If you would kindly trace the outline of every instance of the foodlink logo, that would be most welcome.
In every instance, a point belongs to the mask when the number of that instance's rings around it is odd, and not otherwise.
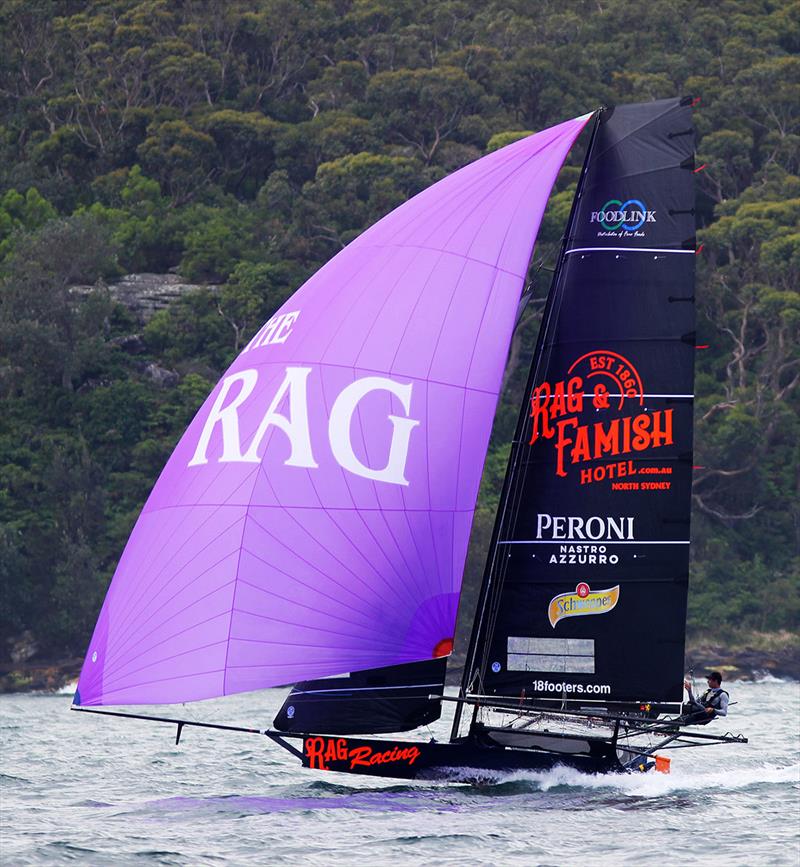
[[[346,738],[332,738],[312,736],[304,738],[304,764],[311,769],[328,770],[345,770],[356,771],[361,768],[371,768],[377,765],[403,763],[411,766],[422,754],[417,746],[395,744],[384,750],[376,750],[371,745],[360,743],[354,746]]]
[[[629,231],[635,231],[639,229],[646,223],[656,223],[656,211],[648,210],[646,206],[641,200],[629,199],[625,202],[615,199],[611,199],[605,203],[600,210],[591,212],[590,223],[598,223],[607,231],[615,231],[622,229]]]
[[[603,590],[593,592],[587,583],[581,582],[577,586],[574,592],[559,594],[552,599],[548,606],[548,618],[551,625],[554,629],[559,621],[571,617],[604,614],[612,610],[618,602],[620,590],[619,585]]]

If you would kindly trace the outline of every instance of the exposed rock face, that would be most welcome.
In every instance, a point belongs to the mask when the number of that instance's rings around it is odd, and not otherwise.
[[[38,646],[32,633],[29,629],[24,632],[15,638],[8,638],[9,649],[8,654],[12,662],[17,663],[24,663],[32,657],[38,652]]]
[[[164,388],[168,388],[176,386],[180,379],[179,375],[176,371],[165,369],[153,363],[146,365],[145,374],[158,386]]]
[[[700,682],[707,672],[717,670],[721,672],[724,680],[752,680],[765,675],[800,680],[800,650],[796,642],[788,642],[783,645],[766,648],[746,645],[732,648],[723,645],[703,644],[687,648],[686,657],[686,671],[693,669]]]
[[[137,315],[142,322],[146,322],[159,310],[166,308],[175,300],[185,294],[205,288],[215,292],[218,286],[203,286],[185,282],[181,276],[176,274],[164,274],[143,273],[126,275],[108,287],[111,297],[128,308]]]
[[[158,311],[167,307],[174,301],[185,294],[203,289],[215,292],[220,288],[216,285],[203,285],[186,283],[180,275],[172,274],[141,273],[125,275],[119,280],[108,285],[108,291],[112,298],[132,311],[142,323],[146,323]],[[94,290],[93,286],[78,285],[71,287],[71,291],[77,295],[85,295]]]

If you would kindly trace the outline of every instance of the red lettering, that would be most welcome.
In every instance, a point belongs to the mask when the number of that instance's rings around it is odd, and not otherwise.
[[[640,413],[581,424],[584,407],[585,381],[578,374],[553,383],[544,382],[532,391],[530,413],[532,424],[529,445],[541,438],[551,439],[556,453],[556,476],[567,477],[566,464],[581,464],[673,444],[673,410],[645,411],[644,406],[644,388],[636,368],[622,356],[608,351],[593,351],[579,357],[569,369],[569,375],[579,369],[601,381],[594,383],[592,406],[601,419],[615,407],[609,402],[610,392],[605,380],[612,378],[622,392],[616,410],[625,413],[627,399],[638,398]],[[637,474],[629,461],[606,464],[580,471],[580,485]]]
[[[550,425],[547,410],[551,395],[551,390],[549,384],[544,381],[538,388],[534,389],[531,399],[531,416],[533,420],[532,430],[529,445],[533,445],[540,435],[550,439],[553,435],[553,431]]]
[[[583,409],[583,380],[579,377],[572,377],[567,384],[567,411],[573,413],[580,413]]]
[[[316,769],[327,770],[323,757],[323,753],[325,745],[325,738],[317,737],[306,738],[305,745],[306,755],[308,759],[308,764],[309,768]]]
[[[556,443],[557,457],[557,467],[556,471],[557,475],[563,477],[567,475],[564,469],[564,452],[568,446],[573,442],[572,438],[566,436],[566,428],[577,428],[578,424],[576,419],[572,419],[562,420],[557,423],[557,439]]]
[[[362,746],[351,748],[349,752],[350,764],[351,769],[358,765],[369,766],[370,762],[368,760],[372,752],[372,747],[364,745]]]
[[[614,362],[614,358],[604,355],[598,353],[591,356],[589,360],[590,366],[593,370],[610,370],[612,367]]]
[[[651,440],[652,447],[659,447],[663,445],[669,445],[673,443],[672,432],[672,419],[673,409],[655,412],[653,416],[653,428]],[[662,417],[664,422],[664,428],[662,432],[661,425]]]
[[[369,767],[380,764],[404,761],[411,765],[420,757],[421,752],[415,745],[402,749],[395,745],[390,749],[380,752],[374,752],[372,747],[364,745],[357,747],[351,748],[349,752],[350,766],[351,770],[357,766]]]
[[[614,419],[610,424],[608,428],[608,432],[605,431],[602,423],[595,423],[594,428],[594,436],[595,446],[593,455],[595,459],[599,458],[604,454],[618,455],[620,453],[619,444],[619,419]]]
[[[636,474],[633,461],[621,461],[580,470],[580,484],[583,485],[607,479],[613,479]],[[611,487],[616,490],[621,489],[638,489],[638,483],[633,483],[635,488],[620,488],[618,484],[614,483]]]
[[[550,412],[550,417],[563,416],[567,411],[565,395],[565,385],[562,380],[555,385],[553,400]]]
[[[643,451],[650,447],[650,438],[649,429],[651,422],[651,416],[647,414],[642,414],[635,417],[632,424],[635,435],[632,442],[633,448],[638,451]]]
[[[589,443],[588,429],[587,426],[581,426],[576,429],[575,444],[570,455],[572,464],[581,461],[586,461],[591,459],[591,453]]]
[[[405,757],[410,765],[413,765],[417,758],[419,758],[421,754],[419,749],[413,745],[405,750]]]
[[[332,761],[336,761],[337,757],[336,742],[332,738],[327,741],[326,747],[325,754],[324,758],[325,762]]]

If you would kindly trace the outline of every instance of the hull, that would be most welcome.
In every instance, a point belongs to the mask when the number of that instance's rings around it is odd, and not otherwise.
[[[270,733],[273,739],[300,759],[304,767],[315,770],[404,779],[429,780],[480,781],[496,773],[520,771],[544,771],[561,765],[592,774],[625,771],[618,759],[616,748],[609,739],[530,734],[500,730],[485,729],[466,738],[451,742],[393,740],[309,734],[295,736]]]

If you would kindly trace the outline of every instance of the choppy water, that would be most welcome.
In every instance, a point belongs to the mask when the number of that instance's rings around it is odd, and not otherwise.
[[[392,782],[301,770],[295,759],[261,736],[186,730],[179,748],[174,747],[174,727],[69,713],[70,696],[0,696],[2,812],[0,859],[4,865],[78,863],[92,865],[339,864],[468,865],[663,864],[792,865],[800,863],[800,684],[771,682],[733,685],[729,729],[749,735],[752,743],[673,752],[672,774],[586,776],[565,768],[543,773],[516,773],[488,786]],[[189,706],[171,714],[236,724],[267,726],[286,692],[271,691]],[[440,720],[433,733],[445,737],[448,723]]]

